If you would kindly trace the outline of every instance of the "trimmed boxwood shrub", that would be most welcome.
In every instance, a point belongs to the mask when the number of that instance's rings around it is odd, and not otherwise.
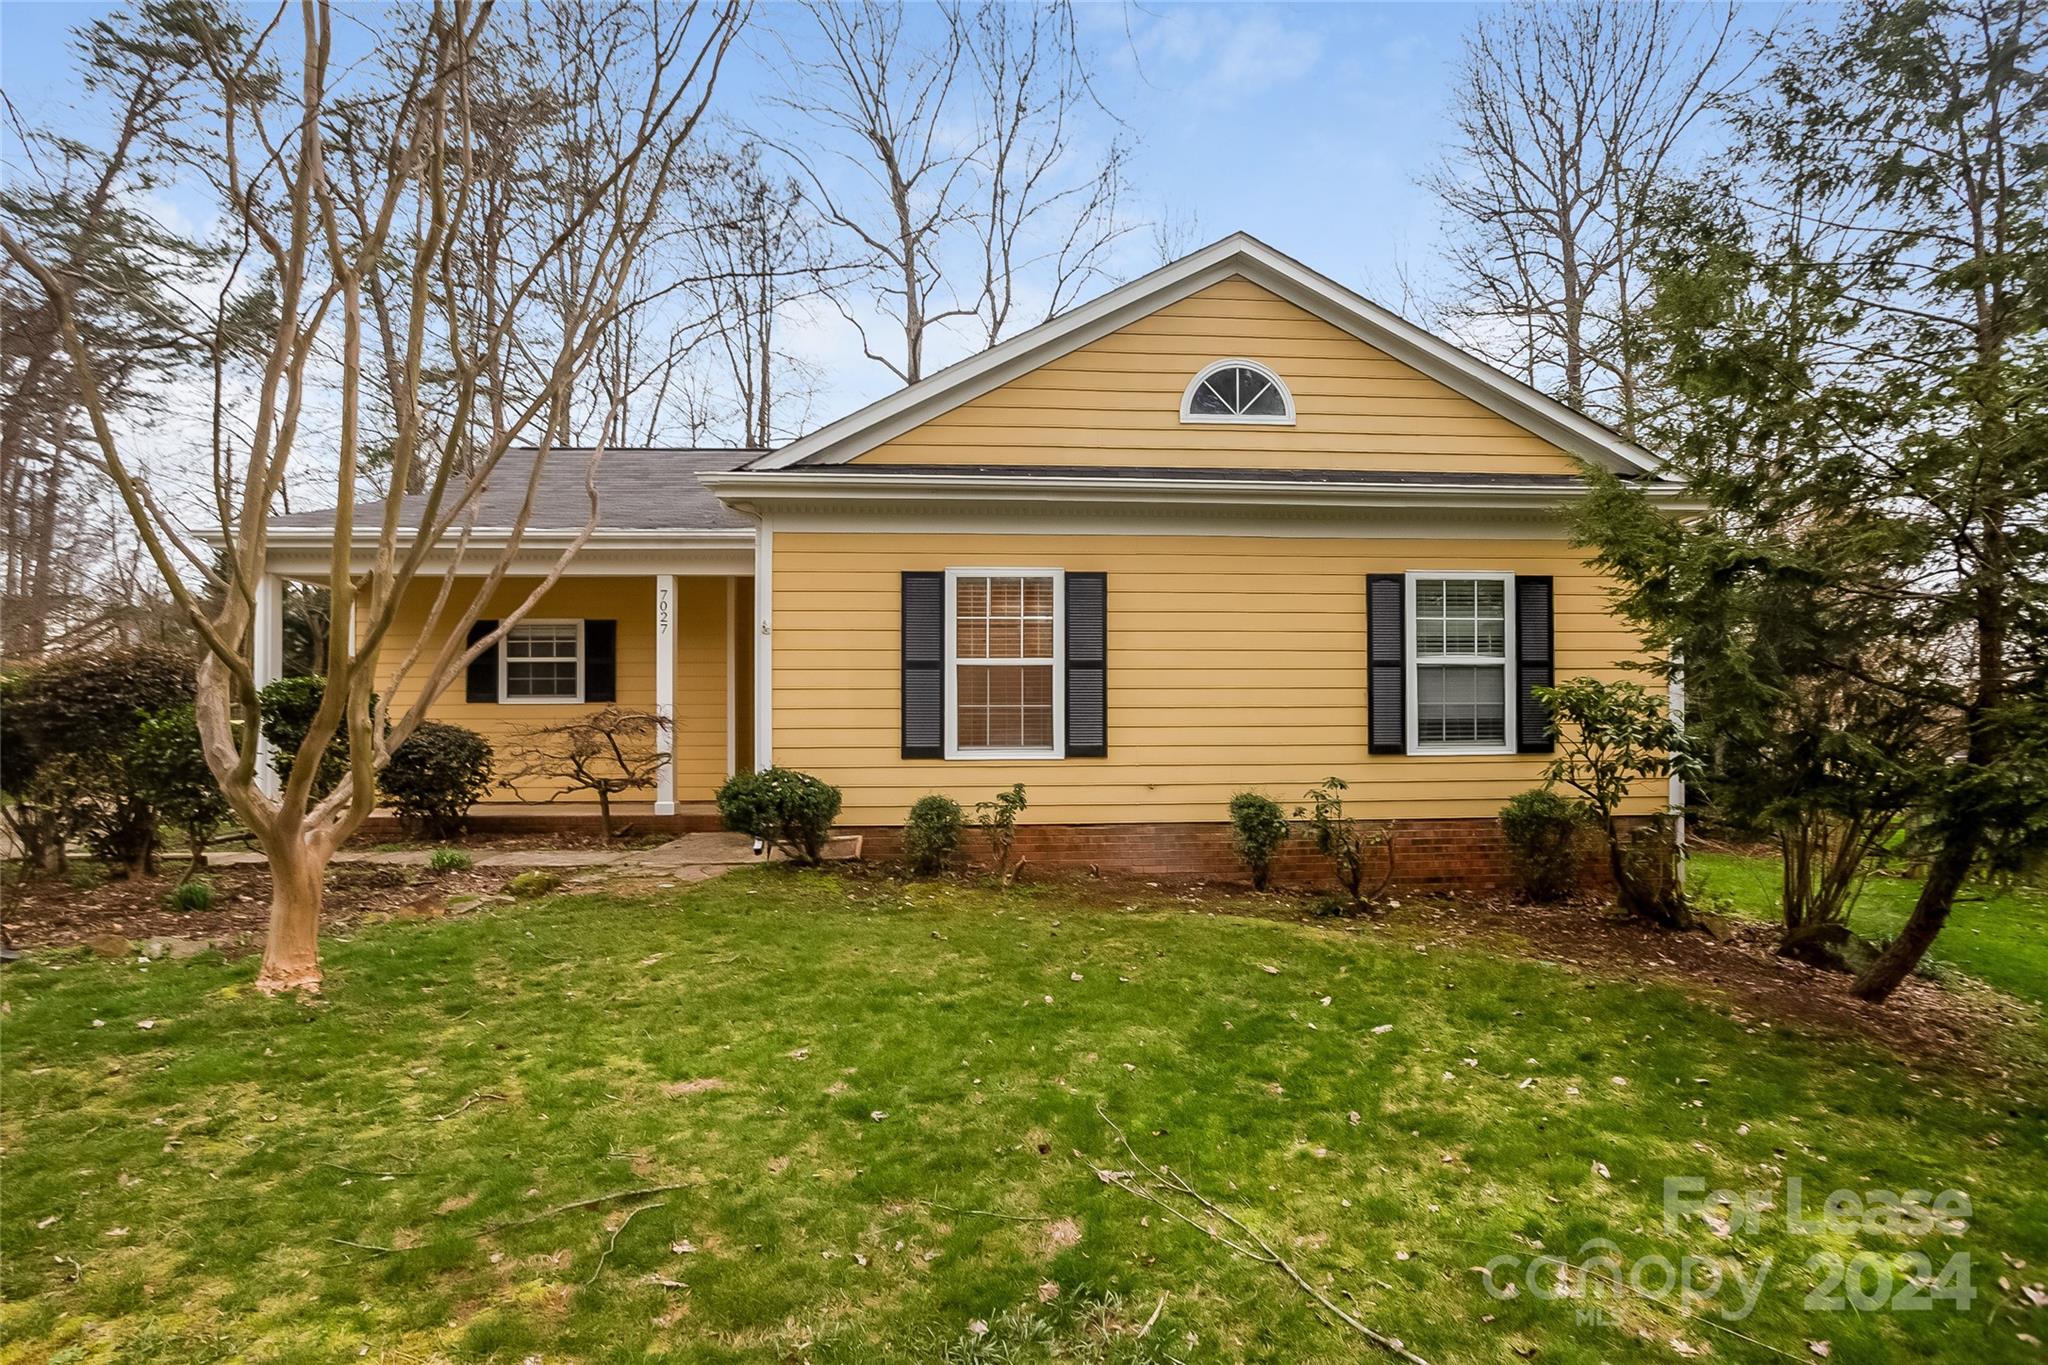
[[[821,861],[832,823],[840,809],[842,797],[840,790],[810,775],[793,770],[775,767],[733,775],[719,790],[715,799],[726,827],[759,838],[797,864],[814,865]]]
[[[324,700],[326,678],[318,676],[299,676],[277,679],[259,691],[262,736],[272,747],[272,765],[281,780],[289,778],[294,758]],[[350,766],[350,749],[345,718],[337,725],[319,764],[311,795],[316,800],[328,793],[346,779]],[[374,710],[374,693],[370,702]]]
[[[233,813],[205,757],[192,706],[185,705],[146,716],[129,747],[128,762],[138,788],[157,811],[160,822],[183,834],[193,869],[204,866],[206,845]]]
[[[427,838],[447,838],[461,833],[469,810],[490,788],[493,770],[493,749],[482,736],[464,727],[426,720],[394,751],[377,779],[386,802],[409,831]]]
[[[1291,827],[1281,806],[1269,797],[1256,792],[1246,791],[1234,795],[1229,804],[1233,850],[1249,871],[1254,888],[1262,892],[1268,888],[1272,862],[1280,846],[1290,835]]]
[[[1577,834],[1584,821],[1577,806],[1545,787],[1519,793],[1504,806],[1498,817],[1508,849],[1510,869],[1520,892],[1532,901],[1547,902],[1562,899],[1578,886]]]
[[[903,831],[904,856],[912,871],[919,875],[931,875],[941,871],[958,848],[963,834],[965,818],[962,808],[957,801],[938,793],[921,797],[910,809]]]
[[[57,657],[26,673],[8,687],[5,779],[9,795],[30,797],[29,811],[38,808],[33,795],[40,786],[65,810],[59,824],[82,833],[97,856],[116,872],[133,875],[153,870],[157,836],[157,813],[130,771],[129,749],[148,714],[189,705],[193,698],[195,670],[190,659],[171,648],[143,645]]]

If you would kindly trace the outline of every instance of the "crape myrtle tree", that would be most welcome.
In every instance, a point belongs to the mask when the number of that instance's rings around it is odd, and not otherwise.
[[[652,218],[678,170],[744,12],[737,1],[611,7],[547,0],[521,10],[456,0],[379,12],[377,25],[356,23],[317,0],[246,11],[184,0],[144,12],[161,39],[192,55],[193,77],[167,96],[178,106],[141,130],[217,219],[230,262],[220,308],[260,293],[269,325],[228,383],[216,378],[212,549],[151,485],[141,438],[118,424],[77,301],[87,285],[75,265],[0,227],[0,245],[48,300],[96,451],[157,571],[204,646],[194,710],[210,769],[270,862],[274,890],[259,988],[318,990],[317,938],[326,863],[376,806],[376,774],[447,685],[529,611],[587,537],[596,516],[594,455],[588,476],[590,520],[491,632],[471,641],[468,631],[513,564],[542,462],[534,461],[507,549],[482,552],[468,544],[478,492],[511,448],[567,444],[594,345],[618,317]],[[260,716],[251,635],[275,506],[291,479],[329,479],[337,506],[328,570],[331,620],[355,619],[355,632],[328,632],[321,664],[329,684],[274,796],[258,782]],[[391,667],[397,677],[373,700],[373,667],[400,601],[432,561],[429,619]],[[321,757],[338,733],[348,740],[349,775],[329,793],[315,791]],[[473,579],[440,572],[450,559],[476,571]],[[374,452],[387,495],[367,477]]]
[[[1716,802],[1776,830],[1788,851],[1787,917],[1838,918],[1867,855],[1902,830],[1925,862],[1926,882],[1901,932],[1854,981],[1858,997],[1884,1000],[1925,955],[1971,873],[2040,845],[2048,815],[2048,526],[2048,201],[2044,11],[2027,0],[1920,0],[1857,6],[1776,46],[1763,87],[1733,111],[1739,155],[1725,181],[1662,202],[1652,358],[1676,395],[1665,443],[1708,507],[1686,525],[1661,521],[1617,481],[1602,481],[1580,528],[1621,584],[1623,609],[1683,661]]]

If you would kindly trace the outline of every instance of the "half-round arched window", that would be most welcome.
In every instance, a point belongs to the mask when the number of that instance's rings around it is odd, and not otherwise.
[[[1296,418],[1291,394],[1277,374],[1254,362],[1238,358],[1214,362],[1196,375],[1186,389],[1182,404],[1182,421],[1193,423],[1244,423],[1291,424]]]

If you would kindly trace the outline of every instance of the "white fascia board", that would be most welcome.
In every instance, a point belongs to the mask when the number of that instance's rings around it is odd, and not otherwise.
[[[1166,306],[1232,276],[1242,275],[1572,454],[1621,473],[1656,474],[1662,466],[1653,455],[1614,432],[1244,233],[1238,233],[1118,288],[1093,301],[960,362],[794,442],[748,466],[753,470],[778,470],[803,465],[843,463],[951,409]]]
[[[593,532],[565,569],[569,575],[732,574],[744,576],[752,571],[755,531],[750,527],[709,530],[671,531],[630,530]],[[325,580],[332,558],[332,531],[325,528],[292,527],[270,532],[266,562],[271,570],[290,577]],[[478,528],[472,532],[457,564],[457,536],[447,536],[427,554],[421,571],[439,573],[470,568],[483,573],[508,552],[510,528]],[[516,573],[545,572],[577,538],[573,530],[527,530],[519,539],[511,570]],[[354,536],[351,547],[351,573],[369,572],[382,542],[375,532]]]
[[[586,541],[587,548],[627,552],[653,552],[751,547],[755,534],[751,527],[685,530],[594,530]],[[334,533],[327,527],[272,528],[267,539],[271,549],[331,548]],[[528,529],[518,535],[519,550],[562,549],[573,543],[580,533],[572,529]],[[468,533],[464,547],[468,552],[501,551],[513,542],[511,527],[476,527]],[[350,542],[356,551],[377,549],[383,539],[379,530],[358,531]],[[458,530],[443,535],[437,550],[452,550],[465,539]],[[393,543],[401,547],[410,543],[411,537],[402,530]]]
[[[894,472],[853,474],[795,469],[772,472],[740,471],[702,474],[699,478],[729,505],[749,510],[780,506],[845,509],[898,506],[908,503],[978,505],[1001,508],[1058,505],[1071,508],[1196,507],[1327,510],[1408,508],[1457,511],[1526,510],[1567,506],[1585,495],[1584,485],[1506,485],[1490,483],[1373,484],[1204,478],[1199,475],[1092,477],[1069,475]],[[1647,485],[1649,496],[1675,511],[1697,510],[1700,505],[1677,483]]]

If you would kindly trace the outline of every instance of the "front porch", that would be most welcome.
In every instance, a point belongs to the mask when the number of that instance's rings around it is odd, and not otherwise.
[[[652,788],[613,798],[613,816],[679,832],[718,828],[713,796],[726,777],[753,761],[753,557],[750,546],[732,545],[663,555],[659,571],[649,571],[650,555],[618,556],[586,549],[545,591],[502,642],[430,703],[427,718],[477,731],[498,751],[501,783],[509,771],[506,751],[529,731],[613,706],[663,716],[669,723],[656,742],[669,755]],[[376,689],[400,709],[417,699],[434,654],[484,584],[482,573],[423,572],[402,596],[377,647]],[[471,812],[478,826],[501,832],[597,825],[595,796],[539,777],[499,786]],[[324,584],[326,574],[274,557],[274,571],[259,581],[253,660],[259,686],[283,675],[286,583]],[[485,597],[478,623],[503,621],[544,581],[545,565],[502,580]],[[361,650],[371,627],[358,611],[353,620],[335,623]]]

